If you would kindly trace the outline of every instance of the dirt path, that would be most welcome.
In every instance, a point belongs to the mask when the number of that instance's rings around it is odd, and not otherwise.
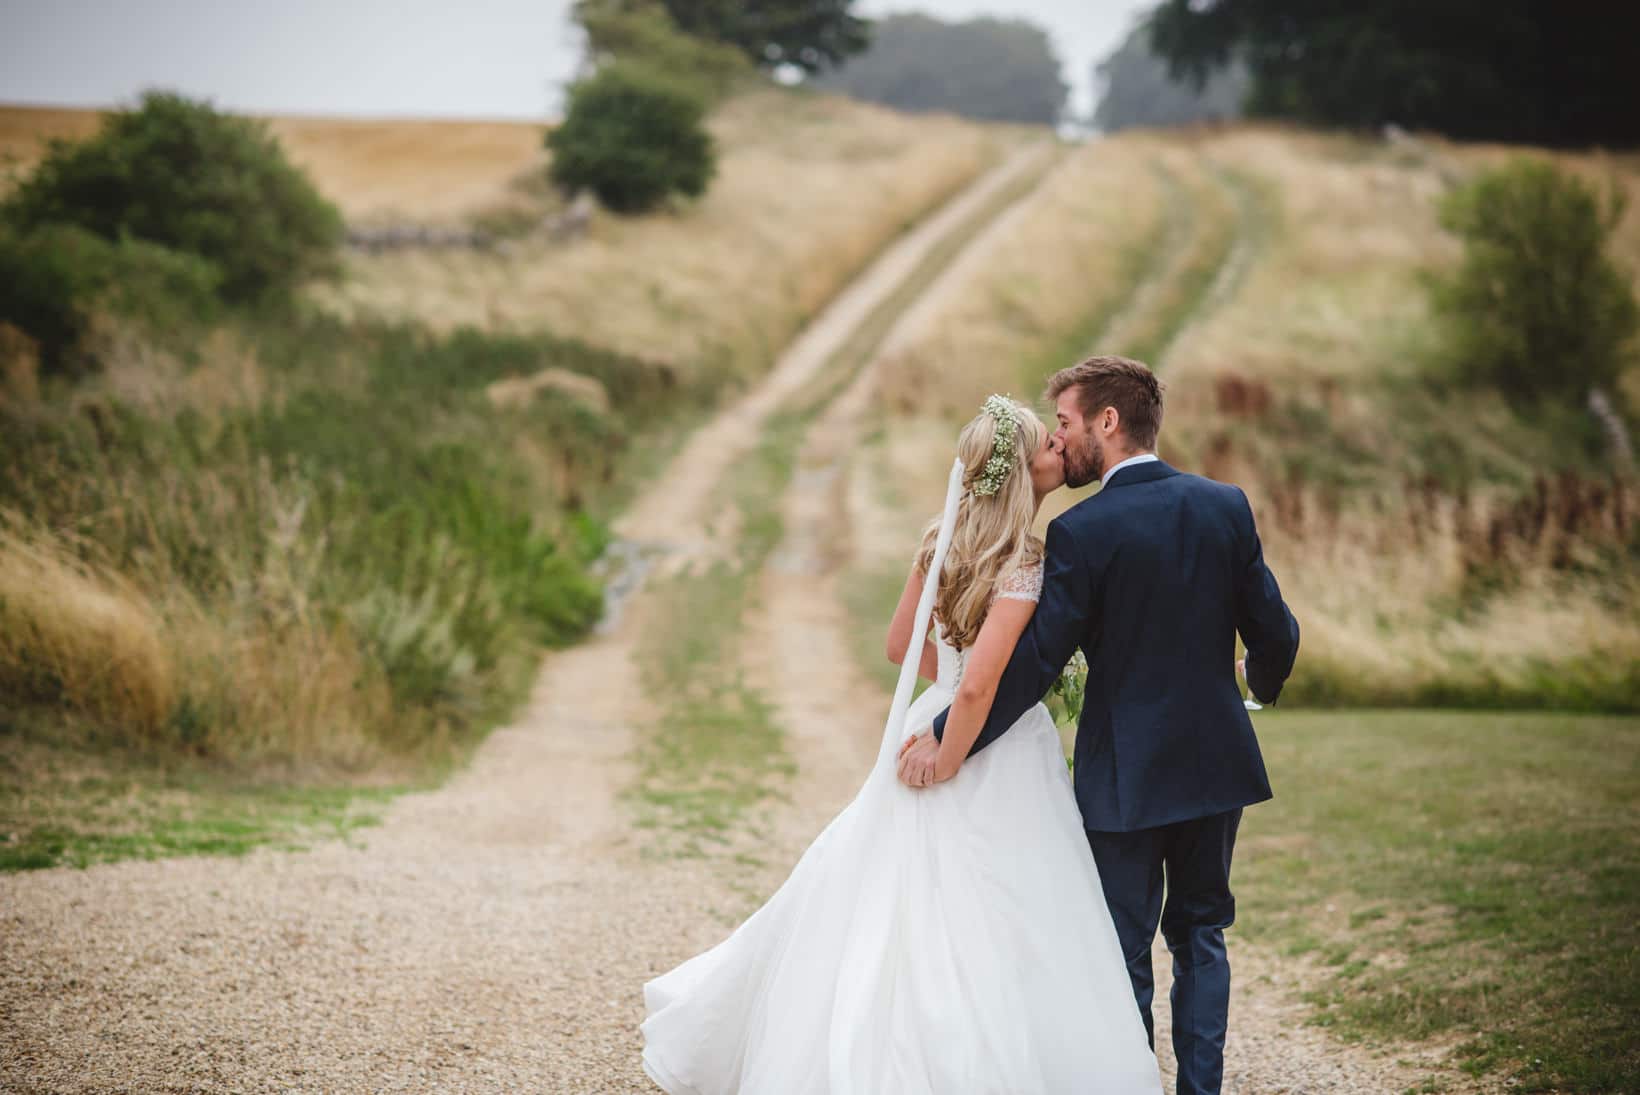
[[[381,828],[301,854],[261,850],[238,860],[186,859],[14,874],[0,880],[0,1088],[21,1091],[523,1090],[561,1092],[628,1092],[650,1089],[638,1068],[641,982],[721,936],[725,908],[741,900],[701,863],[644,858],[619,795],[630,783],[633,736],[652,721],[633,685],[632,648],[642,622],[642,592],[617,625],[546,662],[531,701],[510,726],[494,731],[469,767],[438,790],[397,800]],[[945,236],[966,223],[1035,163],[1039,149],[1022,149],[900,240],[806,331],[761,385],[701,431],[635,504],[618,530],[629,540],[665,547],[682,560],[714,550],[714,528],[704,505],[712,486],[757,439],[762,421],[813,377]]]

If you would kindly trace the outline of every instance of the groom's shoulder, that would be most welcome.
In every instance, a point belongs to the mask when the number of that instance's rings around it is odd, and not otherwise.
[[[1218,514],[1222,519],[1238,525],[1244,524],[1251,519],[1251,505],[1243,489],[1237,485],[1187,473],[1181,473],[1169,481],[1177,484],[1177,489],[1188,493],[1193,507]]]
[[[1172,478],[1172,482],[1179,488],[1227,502],[1238,502],[1246,496],[1239,486],[1190,473],[1182,472]]]

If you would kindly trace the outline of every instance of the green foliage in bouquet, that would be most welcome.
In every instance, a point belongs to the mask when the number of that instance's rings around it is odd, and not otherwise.
[[[1072,727],[1077,725],[1084,705],[1088,670],[1086,658],[1079,649],[1050,688],[1048,705],[1058,725]]]

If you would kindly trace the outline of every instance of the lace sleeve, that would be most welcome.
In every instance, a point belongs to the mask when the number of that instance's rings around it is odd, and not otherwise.
[[[1043,586],[1043,564],[1038,562],[1033,564],[1017,568],[1006,575],[999,582],[996,595],[998,599],[1015,599],[1035,602],[1040,599]]]

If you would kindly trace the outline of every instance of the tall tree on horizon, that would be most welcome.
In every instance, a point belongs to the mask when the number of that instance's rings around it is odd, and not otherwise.
[[[1389,123],[1471,139],[1491,139],[1567,146],[1640,144],[1640,65],[1635,64],[1635,42],[1640,40],[1640,6],[1521,0],[1380,0],[1367,4],[1319,4],[1309,0],[1163,0],[1150,20],[1152,48],[1179,74],[1200,81],[1235,55],[1244,58],[1253,76],[1248,112],[1331,125],[1374,127]]]
[[[689,35],[730,43],[743,51],[757,65],[768,68],[790,63],[811,73],[837,66],[869,46],[871,23],[850,12],[855,0],[662,0],[677,27]]]

